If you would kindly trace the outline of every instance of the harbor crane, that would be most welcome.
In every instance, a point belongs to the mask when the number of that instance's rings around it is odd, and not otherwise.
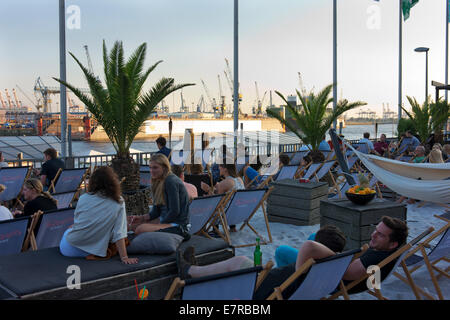
[[[233,104],[234,102],[234,91],[233,78],[233,74],[232,74],[228,59],[225,58],[226,66],[227,67],[225,71],[224,72],[228,82],[230,88]],[[238,88],[238,106],[239,114],[242,114],[240,107],[240,102],[242,102],[242,94],[239,93],[240,85],[239,83]]]
[[[204,100],[204,96],[202,94],[201,96],[198,103],[197,104],[197,112],[199,113],[204,112],[204,104],[205,104]]]
[[[2,109],[6,109],[7,106],[5,100],[4,102],[3,97],[0,90],[0,102],[2,106]]]
[[[5,89],[6,96],[10,110],[11,109],[15,107],[14,103],[13,103],[10,95],[9,94],[8,89]]]
[[[16,86],[20,91],[31,103],[37,110],[39,113],[42,106],[39,102],[39,100],[36,102],[31,99],[24,91],[23,89],[16,84]]]
[[[218,110],[217,104],[215,98],[211,98],[211,96],[207,87],[204,81],[201,79],[202,84],[204,88],[206,95],[210,103],[212,109],[215,114]]]
[[[184,113],[188,113],[189,111],[189,106],[187,106],[183,97],[183,94],[181,89],[180,93],[181,97],[181,105],[180,112]]]
[[[15,88],[13,88],[12,91],[13,91],[13,95],[15,100],[16,107],[18,108],[22,107],[22,105],[21,101],[18,100]]]

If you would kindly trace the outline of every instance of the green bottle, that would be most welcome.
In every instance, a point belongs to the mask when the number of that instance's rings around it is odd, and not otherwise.
[[[260,249],[260,239],[258,238],[256,238],[256,246],[254,252],[254,266],[260,266],[262,263],[262,253]]]

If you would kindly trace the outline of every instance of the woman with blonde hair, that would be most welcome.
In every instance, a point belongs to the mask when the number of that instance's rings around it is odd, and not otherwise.
[[[60,243],[60,251],[64,256],[73,257],[84,257],[88,259],[97,260],[103,258],[108,258],[112,256],[108,251],[113,251],[109,247],[110,243],[114,244],[120,257],[122,263],[127,264],[137,264],[138,258],[128,258],[126,247],[127,227],[125,203],[121,195],[120,183],[116,174],[110,167],[99,167],[92,174],[89,180],[88,191],[79,198],[74,214],[74,224],[64,234]]]
[[[151,183],[153,206],[149,214],[138,216],[133,215],[128,217],[128,222],[131,228],[137,234],[158,231],[175,233],[187,238],[189,237],[188,229],[189,197],[187,191],[182,180],[171,172],[171,167],[168,158],[162,154],[153,154],[150,160]]]
[[[49,192],[43,190],[43,186],[40,180],[35,178],[30,179],[26,180],[23,186],[22,191],[23,196],[26,201],[24,206],[23,211],[17,210],[13,213],[15,217],[22,216],[30,216],[40,210],[44,212],[57,209],[57,200],[52,197]]]
[[[443,157],[442,156],[442,152],[438,149],[433,147],[429,155],[429,163],[444,163]]]

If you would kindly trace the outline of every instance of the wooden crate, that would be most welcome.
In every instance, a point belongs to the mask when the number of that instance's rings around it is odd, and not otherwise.
[[[328,184],[324,182],[314,183],[302,183],[291,179],[274,182],[271,184],[274,188],[267,200],[267,211],[269,221],[299,225],[313,225],[320,223],[320,200],[327,200]]]
[[[388,200],[376,198],[366,205],[357,205],[346,199],[336,200],[325,200],[321,201],[320,210],[320,223],[321,227],[325,225],[334,225],[341,229],[346,236],[347,240],[345,250],[359,248],[364,244],[370,242],[371,235],[375,229],[376,225],[380,222],[382,216],[388,216],[406,221],[407,215],[406,205],[393,202]]]

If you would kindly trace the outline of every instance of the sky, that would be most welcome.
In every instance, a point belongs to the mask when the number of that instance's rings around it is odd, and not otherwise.
[[[184,102],[192,109],[199,101],[202,94],[207,99],[201,79],[205,82],[212,97],[219,99],[219,74],[227,105],[231,105],[231,91],[224,74],[227,58],[233,71],[233,0],[66,0],[66,9],[76,6],[80,11],[66,12],[66,49],[87,65],[86,53],[83,45],[87,45],[95,74],[103,78],[102,43],[104,39],[109,50],[117,40],[123,41],[126,58],[142,43],[147,42],[146,67],[163,60],[145,83],[145,91],[162,77],[173,77],[176,83],[193,83],[197,85],[183,89]],[[287,97],[300,88],[298,72],[301,73],[305,88],[316,92],[333,82],[333,47],[332,0],[239,0],[239,82],[243,99],[241,107],[244,112],[251,112],[257,96],[255,82],[261,99],[266,91],[264,106],[268,104],[271,90],[274,105],[281,105],[281,99],[274,93],[275,89]],[[399,48],[398,17],[398,0],[338,0],[337,39],[338,98],[367,102],[367,106],[349,112],[348,116],[369,109],[381,116],[383,103],[397,112],[398,97],[398,54]],[[27,105],[32,104],[16,86],[20,88],[34,101],[33,85],[39,76],[47,87],[60,85],[51,77],[59,77],[59,33],[58,0],[1,0],[0,5],[0,88],[5,99],[4,89],[16,89],[20,100]],[[423,102],[425,98],[425,54],[414,52],[415,47],[429,47],[429,93],[435,99],[431,81],[445,82],[445,0],[419,0],[418,4],[412,8],[410,18],[403,23],[403,103],[409,107],[406,96],[412,96]],[[88,87],[81,70],[67,53],[67,81],[79,87]],[[181,96],[179,91],[164,99],[170,111],[180,111]],[[53,96],[52,108],[56,109],[59,96]]]

